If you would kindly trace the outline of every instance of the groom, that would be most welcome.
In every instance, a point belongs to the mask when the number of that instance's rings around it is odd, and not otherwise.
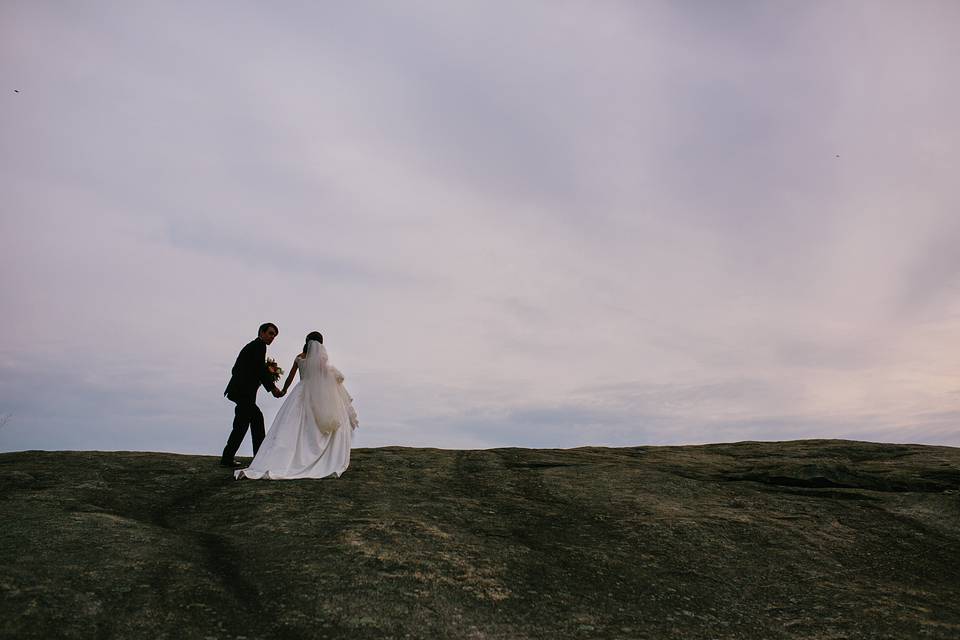
[[[232,468],[244,466],[234,458],[249,427],[255,456],[265,436],[263,414],[255,403],[260,384],[278,398],[284,395],[276,386],[266,367],[266,348],[278,334],[278,328],[272,323],[266,323],[260,326],[258,337],[242,348],[232,369],[232,376],[224,392],[225,396],[236,404],[232,431],[222,454],[220,465]]]

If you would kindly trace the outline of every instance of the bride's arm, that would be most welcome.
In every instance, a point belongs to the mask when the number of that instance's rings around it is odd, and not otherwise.
[[[298,360],[295,358],[294,362],[290,369],[289,373],[281,391],[281,395],[285,394],[290,386],[294,378],[298,368]]]

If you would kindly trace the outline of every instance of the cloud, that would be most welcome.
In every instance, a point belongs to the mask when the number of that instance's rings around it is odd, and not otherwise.
[[[695,4],[411,3],[401,9],[376,3],[337,6],[293,2],[281,13],[242,3],[230,7],[161,5],[137,9],[106,3],[65,10],[34,3],[5,4],[0,70],[22,90],[0,99],[0,190],[0,287],[9,315],[0,348],[6,378],[17,390],[0,396],[19,416],[0,435],[3,448],[105,446],[217,452],[230,414],[219,393],[238,349],[269,319],[282,328],[270,355],[289,363],[309,330],[323,330],[335,363],[346,372],[362,418],[358,443],[469,446],[670,443],[854,434],[960,443],[948,426],[959,404],[950,345],[960,338],[956,290],[954,170],[960,160],[960,89],[949,81],[957,55],[955,2],[932,2],[916,8],[845,3],[772,9],[749,3],[719,10]]]

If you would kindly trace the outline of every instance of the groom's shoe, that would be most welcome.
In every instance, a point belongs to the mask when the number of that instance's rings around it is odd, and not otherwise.
[[[243,464],[233,459],[229,460],[221,459],[220,466],[234,469],[244,466]]]

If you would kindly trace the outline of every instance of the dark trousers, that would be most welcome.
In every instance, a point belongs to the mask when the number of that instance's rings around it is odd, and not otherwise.
[[[229,462],[233,459],[240,447],[248,429],[250,429],[254,455],[256,455],[265,436],[264,421],[263,415],[254,401],[236,401],[236,407],[232,430],[222,454],[222,460]]]

